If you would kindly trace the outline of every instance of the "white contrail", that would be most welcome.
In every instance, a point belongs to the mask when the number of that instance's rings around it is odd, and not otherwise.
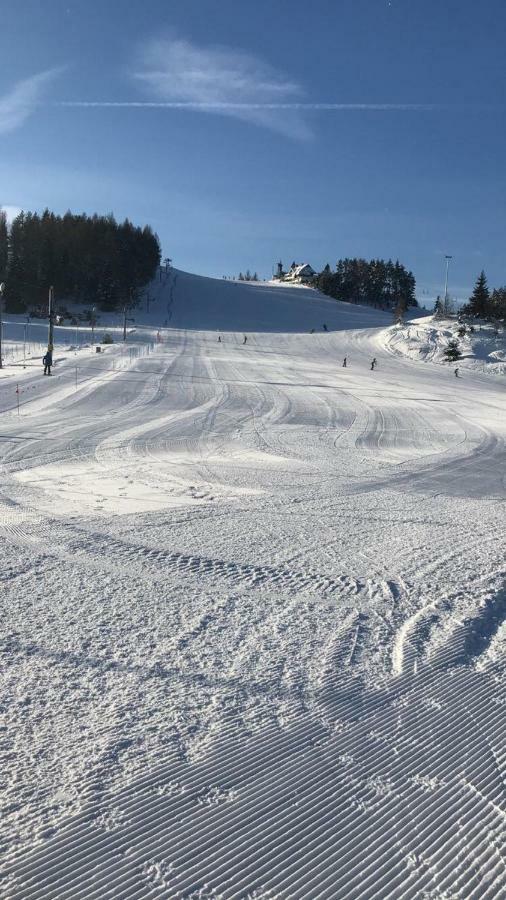
[[[454,108],[453,104],[378,103],[288,102],[263,102],[255,103],[192,101],[119,101],[97,100],[71,100],[69,101],[58,101],[54,104],[61,107],[96,108],[143,108],[213,110],[262,110],[339,111],[355,110],[400,111],[428,111]]]

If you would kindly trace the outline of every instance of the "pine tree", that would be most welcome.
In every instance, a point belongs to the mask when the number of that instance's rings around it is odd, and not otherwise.
[[[5,212],[0,210],[0,282],[5,281],[7,272],[8,250],[8,235],[7,220]]]
[[[486,276],[483,269],[476,282],[473,293],[470,298],[466,308],[469,314],[481,318],[486,317],[489,311],[490,294]]]
[[[447,347],[444,352],[444,355],[447,361],[452,362],[457,361],[462,358],[462,355],[459,348],[459,342],[455,339],[451,339],[448,343]]]
[[[489,313],[492,318],[498,320],[502,320],[506,319],[506,287],[499,287],[501,288],[494,289],[490,297],[489,308]]]
[[[9,234],[9,255],[7,273],[6,308],[8,312],[21,312],[25,310],[26,306],[23,294],[26,286],[24,276],[23,260],[24,252],[24,234],[25,214],[22,212],[12,221]]]
[[[435,302],[433,312],[434,316],[441,318],[444,313],[444,305],[442,301],[440,296],[438,295]]]

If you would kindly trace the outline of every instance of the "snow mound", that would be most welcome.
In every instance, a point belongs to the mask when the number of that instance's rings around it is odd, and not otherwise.
[[[489,324],[473,326],[473,330],[466,326],[465,334],[461,333],[462,324],[455,320],[438,320],[433,316],[415,319],[404,325],[396,325],[387,329],[381,334],[380,344],[387,350],[395,355],[419,361],[448,365],[445,353],[450,341],[456,340],[462,355],[458,363],[459,367],[469,368],[487,374],[500,375],[506,373],[506,337],[504,331],[498,332]]]

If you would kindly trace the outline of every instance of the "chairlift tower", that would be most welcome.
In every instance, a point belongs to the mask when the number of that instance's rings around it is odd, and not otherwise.
[[[49,315],[48,338],[48,348],[47,346],[48,353],[53,353],[54,343],[54,290],[53,286],[50,286],[49,289],[48,309]]]

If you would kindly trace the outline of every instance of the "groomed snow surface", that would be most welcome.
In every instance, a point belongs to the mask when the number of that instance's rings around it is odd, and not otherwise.
[[[99,354],[71,329],[58,329],[54,376],[43,378],[39,359],[6,368],[0,381],[1,712],[1,815],[2,895],[10,900],[152,900],[184,898],[504,898],[506,656],[504,537],[505,377],[434,364],[402,349],[386,314],[325,299],[309,289],[231,283],[174,272],[152,287],[156,298],[122,347],[120,321],[107,323],[117,342]],[[19,345],[19,325],[6,324],[3,337]]]

